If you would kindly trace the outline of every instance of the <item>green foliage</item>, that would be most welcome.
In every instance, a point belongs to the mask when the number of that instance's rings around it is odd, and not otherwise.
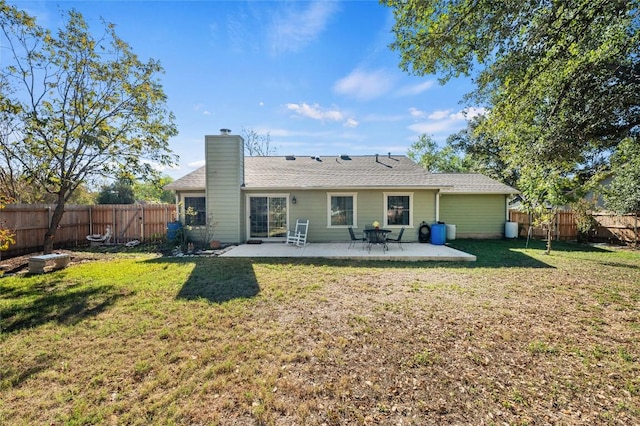
[[[479,116],[468,122],[467,128],[455,134],[449,136],[446,143],[456,152],[460,152],[464,157],[464,162],[469,165],[470,171],[476,172],[490,177],[511,186],[517,186],[517,182],[519,177],[519,166],[514,164],[509,164],[507,159],[503,152],[503,147],[497,139],[491,137],[479,129],[480,124],[486,120],[486,116]]]
[[[613,178],[611,184],[605,194],[605,200],[608,208],[620,214],[622,214],[640,211],[640,140],[628,138],[620,144],[616,152],[612,157],[611,163],[612,167],[611,171]]]
[[[120,179],[111,184],[103,186],[96,199],[97,204],[132,204],[136,201],[134,194],[133,186],[129,180],[125,179]]]
[[[464,158],[459,156],[452,146],[448,145],[440,149],[434,140],[426,134],[422,134],[417,142],[411,145],[408,151],[408,155],[412,160],[421,165],[427,170],[431,172],[468,172],[470,168]]]
[[[148,181],[136,181],[133,185],[133,191],[136,200],[149,202],[162,203],[175,203],[175,195],[170,191],[163,189],[164,186],[174,181],[170,176],[162,176],[162,177]]]
[[[0,219],[0,251],[8,249],[10,244],[15,244],[15,233],[9,229],[5,228],[6,222]],[[4,208],[8,203],[12,200],[4,195],[0,194],[0,210]]]
[[[64,206],[79,185],[101,178],[126,174],[147,178],[159,175],[153,164],[170,165],[176,160],[168,147],[169,138],[177,134],[173,114],[165,109],[166,96],[156,76],[164,71],[156,60],[141,61],[128,44],[117,36],[114,24],[104,23],[104,32],[97,40],[80,13],[74,10],[67,12],[64,27],[55,34],[36,25],[35,20],[3,2],[0,26],[4,50],[0,71],[0,85],[10,88],[3,98],[0,122],[12,124],[12,138],[0,138],[3,153],[17,176],[23,176],[55,196],[56,208],[52,215],[50,226],[45,236],[45,252],[50,252],[52,239],[64,211]]]
[[[400,68],[416,75],[439,73],[442,82],[461,75],[473,76],[478,86],[466,99],[483,103],[490,111],[486,118],[475,127],[473,137],[497,144],[500,160],[517,172],[517,186],[529,200],[527,204],[558,206],[567,201],[567,194],[575,194],[607,168],[609,155],[626,137],[637,139],[640,128],[640,54],[640,9],[638,1],[580,0],[573,2],[561,2],[466,0],[453,2],[388,0],[386,4],[392,8],[396,19],[393,29],[395,40],[390,46],[401,54]]]

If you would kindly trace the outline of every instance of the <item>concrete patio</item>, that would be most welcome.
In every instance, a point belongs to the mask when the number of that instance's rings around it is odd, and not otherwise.
[[[310,243],[301,247],[289,244],[279,243],[264,243],[262,244],[244,244],[226,250],[220,257],[245,257],[254,258],[267,257],[290,258],[318,258],[372,260],[407,261],[476,261],[476,256],[458,250],[445,245],[434,245],[426,243],[404,243],[401,250],[395,243],[389,243],[389,250],[383,252],[382,247],[378,246],[372,247],[370,252],[359,243],[349,249],[349,243]]]

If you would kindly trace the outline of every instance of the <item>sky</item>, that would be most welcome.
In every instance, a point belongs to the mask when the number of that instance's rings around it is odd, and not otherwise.
[[[457,79],[440,86],[437,76],[412,76],[399,69],[399,53],[391,50],[393,11],[375,1],[142,1],[13,1],[7,2],[35,17],[40,25],[53,29],[62,27],[65,21],[62,12],[73,8],[82,14],[94,33],[102,32],[102,19],[116,25],[116,32],[142,60],[158,59],[166,72],[158,77],[167,96],[167,108],[174,113],[179,134],[170,140],[170,149],[179,156],[179,164],[162,172],[176,179],[204,165],[204,137],[226,128],[239,135],[245,129],[269,136],[276,155],[317,156],[392,154],[403,155],[422,134],[427,134],[443,146],[447,136],[466,128],[466,120],[483,110],[462,104],[463,95],[473,89],[471,79]]]

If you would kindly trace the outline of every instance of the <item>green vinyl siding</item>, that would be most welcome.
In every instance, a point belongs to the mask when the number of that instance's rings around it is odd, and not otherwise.
[[[308,242],[343,242],[349,240],[349,234],[346,227],[330,226],[328,211],[330,207],[327,194],[358,194],[355,198],[357,215],[354,220],[354,229],[359,232],[365,229],[365,226],[377,221],[382,224],[386,208],[383,190],[289,190],[290,195],[289,200],[295,195],[297,204],[288,203],[288,228],[292,229],[297,219],[309,219]],[[421,222],[433,223],[435,219],[435,190],[409,190],[402,193],[413,193],[413,227],[407,227],[403,236],[403,241],[418,241],[418,228]],[[245,195],[261,195],[261,191],[244,190]],[[398,233],[401,226],[386,227]],[[242,216],[246,219],[247,213]]]
[[[458,195],[446,194],[442,194],[440,198],[440,216],[439,220],[446,223],[456,225],[456,233],[457,237],[475,237],[479,238],[494,237],[501,237],[504,232],[504,227],[506,211],[506,200],[505,195],[478,195],[462,194]]]
[[[217,224],[215,230],[215,238],[225,243],[237,243],[245,241],[243,219],[243,201],[241,195],[241,189],[244,179],[244,172],[243,141],[241,137],[233,135],[217,135],[205,137],[205,153],[207,165],[206,182],[207,214],[212,216]]]

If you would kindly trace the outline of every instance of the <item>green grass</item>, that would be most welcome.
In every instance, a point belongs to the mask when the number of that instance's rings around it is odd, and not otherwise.
[[[474,263],[332,261],[321,259],[162,258],[145,254],[85,263],[43,275],[0,278],[0,424],[399,424],[501,423],[514,424],[631,424],[640,422],[640,252],[558,243],[547,257],[542,243],[534,242],[526,249],[524,241],[457,241],[452,245],[479,257]]]

